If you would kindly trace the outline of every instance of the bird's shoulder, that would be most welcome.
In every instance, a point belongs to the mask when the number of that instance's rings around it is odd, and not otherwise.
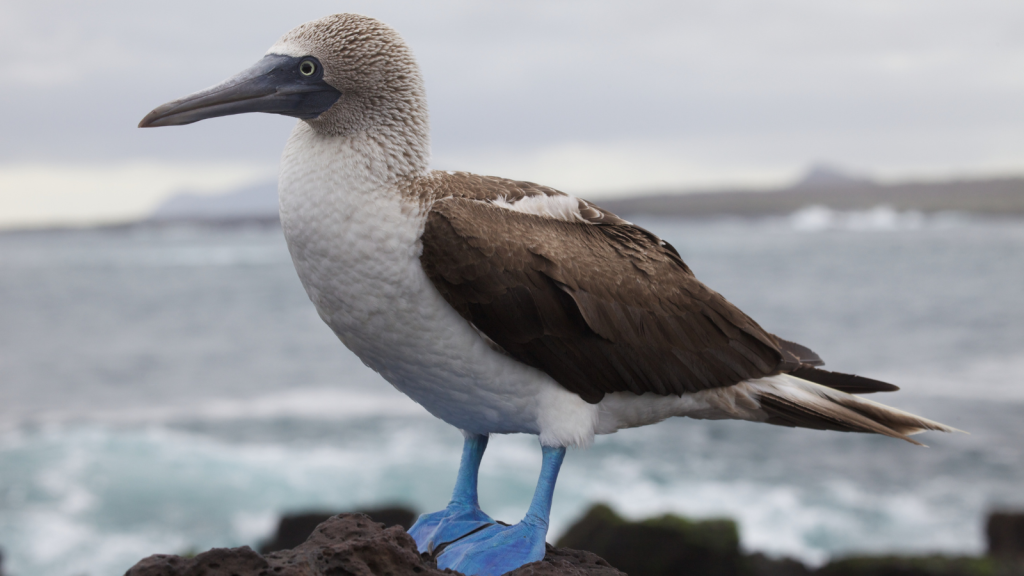
[[[405,192],[428,210],[439,202],[450,199],[470,200],[512,209],[520,212],[541,214],[555,210],[561,214],[567,208],[572,208],[572,218],[592,224],[615,225],[630,225],[630,223],[611,212],[583,199],[571,196],[554,188],[531,182],[465,172],[443,171],[435,170],[412,180]],[[519,203],[527,199],[525,204]]]
[[[582,287],[611,296],[636,300],[639,305],[657,285],[673,285],[688,292],[690,296],[708,300],[719,296],[696,279],[675,248],[656,235],[588,201],[536,183],[462,172],[434,172],[420,181],[418,195],[427,215],[423,239],[430,249],[425,258],[439,250],[482,251],[491,264],[504,270],[531,269],[557,277],[574,289]]]

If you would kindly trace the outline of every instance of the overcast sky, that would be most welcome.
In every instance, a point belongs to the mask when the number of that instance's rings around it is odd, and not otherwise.
[[[140,130],[134,126],[154,106],[216,83],[258,60],[275,40],[293,26],[330,13],[348,11],[374,16],[397,28],[413,48],[425,75],[432,119],[434,166],[539,181],[587,197],[678,188],[778,184],[796,178],[810,163],[824,161],[888,179],[1024,173],[1024,3],[1008,1],[875,0],[555,1],[243,1],[1,0],[0,21],[0,225],[117,220],[143,214],[167,195],[186,189],[214,193],[275,177],[280,152],[294,119],[267,115],[244,115],[180,127]]]

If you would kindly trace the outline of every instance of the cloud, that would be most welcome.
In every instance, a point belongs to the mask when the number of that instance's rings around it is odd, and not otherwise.
[[[0,227],[31,227],[53,225],[76,225],[130,221],[147,215],[159,202],[170,194],[184,190],[196,193],[217,193],[275,177],[276,171],[263,167],[243,164],[165,163],[137,161],[129,163],[104,165],[36,164],[0,165]]]
[[[569,193],[592,199],[620,196],[632,192],[660,192],[680,189],[704,189],[725,186],[758,186],[787,184],[798,176],[795,172],[770,163],[761,165],[749,159],[739,159],[731,163],[721,163],[701,155],[692,142],[666,141],[624,141],[610,143],[572,142],[523,151],[489,149],[435,156],[433,164],[440,169],[464,170],[485,174],[543,183]]]
[[[932,0],[837,2],[814,0],[723,0],[719,2],[640,0],[486,3],[467,1],[351,0],[342,8],[378,17],[403,33],[424,69],[431,109],[435,158],[449,168],[482,169],[554,178],[553,184],[580,190],[628,190],[719,182],[774,181],[822,158],[888,177],[1024,170],[1024,34],[1024,4],[990,0]],[[298,23],[339,10],[337,2],[318,0],[254,4],[219,0],[180,0],[172,6],[119,0],[0,3],[0,132],[0,163],[115,165],[155,158],[171,162],[276,164],[292,120],[265,116],[222,119],[175,130],[139,131],[134,124],[154,106],[220,81],[258,59],[281,34]]]

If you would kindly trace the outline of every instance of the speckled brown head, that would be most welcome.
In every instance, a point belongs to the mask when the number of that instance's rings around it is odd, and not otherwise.
[[[163,105],[155,109],[140,122],[140,127],[183,125],[209,118],[251,112],[265,112],[292,116],[304,120],[317,132],[326,136],[340,136],[360,132],[377,132],[423,145],[427,142],[428,118],[422,80],[411,51],[396,31],[375,19],[353,14],[337,14],[302,24],[287,33],[253,66],[219,85]]]

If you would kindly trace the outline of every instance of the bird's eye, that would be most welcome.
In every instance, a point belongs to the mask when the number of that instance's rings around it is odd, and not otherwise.
[[[300,63],[299,68],[300,73],[305,76],[311,76],[316,73],[317,68],[315,63],[311,61],[307,60]]]

